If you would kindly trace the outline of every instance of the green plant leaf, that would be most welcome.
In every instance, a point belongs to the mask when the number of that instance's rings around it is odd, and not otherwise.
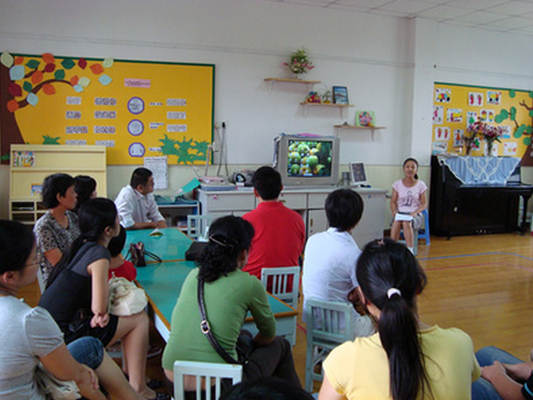
[[[26,64],[27,67],[31,69],[37,69],[40,64],[39,60],[31,59]]]
[[[529,97],[532,98],[533,98],[533,91],[530,91],[529,93]]]
[[[509,92],[509,96],[510,98],[514,98],[516,95],[516,91],[514,90],[510,90]]]
[[[61,63],[62,67],[67,70],[68,70],[72,69],[75,65],[75,62],[71,59],[64,59]]]
[[[524,124],[520,126],[519,126],[516,130],[513,135],[516,138],[520,138],[522,135],[526,127]]]
[[[531,125],[527,125],[529,126],[526,126],[525,132],[530,135],[531,135],[533,129]]]
[[[523,143],[527,146],[530,146],[531,144],[531,137],[526,137],[523,139]]]
[[[56,80],[63,80],[65,77],[65,71],[63,69],[59,69],[55,71],[54,76]]]
[[[515,120],[516,118],[516,111],[517,113],[516,107],[512,106],[510,109],[510,118],[511,120]]]
[[[31,92],[33,88],[32,84],[28,81],[25,81],[23,84],[23,88],[26,92],[30,93]]]

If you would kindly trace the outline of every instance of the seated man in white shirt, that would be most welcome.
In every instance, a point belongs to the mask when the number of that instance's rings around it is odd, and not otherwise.
[[[154,186],[154,180],[152,172],[145,168],[140,167],[134,170],[131,177],[130,184],[123,188],[121,190],[115,201],[119,216],[121,225],[128,229],[143,229],[164,228],[168,227],[159,210],[153,194]]]
[[[325,204],[326,214],[330,228],[326,231],[315,234],[309,238],[305,248],[304,257],[302,283],[304,299],[304,310],[306,310],[306,301],[311,298],[327,301],[350,303],[357,303],[358,297],[356,289],[359,285],[356,278],[356,264],[361,252],[351,233],[362,217],[364,206],[361,196],[354,191],[347,189],[338,189],[328,195]],[[352,316],[352,324],[354,328],[354,337],[368,336],[374,333],[375,329],[369,317],[360,315],[354,308]]]

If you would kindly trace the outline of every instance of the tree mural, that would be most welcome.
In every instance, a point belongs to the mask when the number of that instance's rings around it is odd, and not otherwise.
[[[16,119],[16,112],[28,106],[37,107],[40,100],[43,96],[52,96],[56,94],[56,85],[67,85],[72,87],[73,92],[78,93],[83,92],[91,80],[88,76],[99,75],[99,81],[103,86],[111,83],[111,78],[104,74],[105,69],[110,68],[113,64],[113,59],[109,58],[102,61],[89,63],[83,58],[76,59],[72,58],[65,58],[57,59],[50,53],[42,54],[42,61],[30,56],[15,56],[5,52],[0,55],[0,126],[2,135],[1,148],[2,162],[6,163],[9,159],[9,148],[12,143],[25,143]],[[43,134],[43,144],[58,144],[58,138]]]
[[[526,109],[531,120],[530,124],[520,124],[517,120],[517,111],[516,107],[512,106],[508,109],[503,108],[495,118],[496,123],[500,124],[508,119],[513,122],[516,128],[513,135],[517,139],[521,139],[523,143],[527,146],[527,148],[523,155],[521,165],[533,165],[532,148],[533,116],[533,91],[529,91],[529,97],[531,99],[531,105],[528,105],[525,100],[519,101],[520,106]],[[516,98],[516,90],[509,90],[509,98]]]
[[[193,139],[187,140],[184,136],[182,141],[180,141],[170,138],[165,134],[164,138],[159,140],[161,143],[161,150],[163,155],[173,155],[177,156],[177,164],[183,163],[184,164],[193,163],[197,161],[205,160],[209,144],[205,141],[199,142],[193,141]]]

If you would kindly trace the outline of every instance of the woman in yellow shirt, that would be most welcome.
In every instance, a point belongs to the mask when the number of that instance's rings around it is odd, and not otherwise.
[[[376,323],[379,332],[369,337],[356,338],[353,342],[346,342],[332,351],[324,363],[325,376],[319,395],[319,400],[363,399],[368,400],[386,399],[401,400],[427,399],[440,400],[467,400],[471,398],[471,382],[480,376],[480,368],[474,356],[472,340],[465,332],[455,328],[443,329],[437,326],[429,326],[420,321],[417,310],[416,296],[423,291],[427,279],[413,254],[403,245],[388,239],[369,242],[358,260],[356,276],[360,285],[358,294]]]

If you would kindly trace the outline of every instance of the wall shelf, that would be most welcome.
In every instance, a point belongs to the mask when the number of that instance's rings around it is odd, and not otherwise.
[[[383,126],[360,126],[344,124],[339,124],[341,125],[334,125],[335,130],[336,129],[343,129],[360,130],[364,130],[371,131],[372,135],[372,140],[374,140],[374,134],[375,130],[387,129]]]
[[[305,116],[305,111],[309,106],[312,107],[330,107],[339,108],[340,110],[341,118],[343,118],[343,110],[350,107],[354,107],[354,105],[348,104],[344,104],[324,103],[312,103],[304,101],[299,104],[303,106],[304,106],[304,114]]]
[[[321,81],[309,80],[305,80],[293,78],[276,78],[270,77],[272,78],[265,78],[264,81],[269,83],[269,88],[271,92],[275,82],[284,83],[289,83],[304,84],[309,86],[321,83]]]

